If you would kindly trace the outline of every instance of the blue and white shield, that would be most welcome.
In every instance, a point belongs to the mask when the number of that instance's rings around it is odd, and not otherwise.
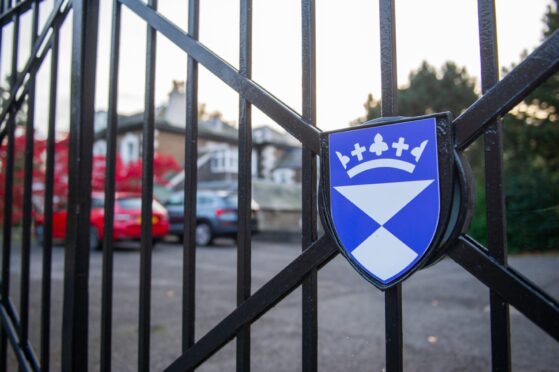
[[[323,134],[323,160],[322,171],[326,224],[333,234],[343,254],[364,277],[381,289],[389,287],[401,281],[424,263],[431,249],[439,239],[448,209],[446,204],[448,190],[441,190],[441,165],[446,171],[448,161],[441,161],[439,154],[452,152],[448,146],[446,137],[442,138],[438,131],[437,117],[425,117],[411,120],[359,127]]]

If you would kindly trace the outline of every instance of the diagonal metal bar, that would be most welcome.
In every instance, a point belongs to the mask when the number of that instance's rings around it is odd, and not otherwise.
[[[497,118],[505,114],[522,100],[550,76],[559,70],[559,30],[548,37],[544,43],[534,51],[520,64],[475,102],[454,121],[455,131],[455,142],[458,149],[463,150],[484,132],[482,131]]]
[[[10,98],[6,107],[9,109],[11,104],[11,113],[6,111],[6,115],[7,114],[15,116],[25,101],[26,96],[30,90],[32,78],[24,82],[22,86],[21,93],[12,99]],[[42,64],[51,47],[54,36],[51,34],[48,38],[45,43],[46,47],[42,50],[41,54],[35,57],[34,60],[35,62],[29,72],[30,75],[35,76],[35,75]],[[0,144],[2,143],[5,137],[8,133],[9,126],[4,126],[0,131]]]
[[[45,51],[49,46],[51,37],[52,39],[51,29],[58,29],[65,19],[71,7],[71,2],[67,2],[67,0],[58,0],[47,20],[40,34],[37,38],[31,51],[30,56],[23,70],[19,73],[17,81],[11,89],[10,97],[0,113],[0,124],[3,123],[12,106],[16,100],[20,98],[17,94],[21,87],[29,81],[27,75],[34,75],[42,63],[45,58],[38,58],[37,55],[46,55]],[[50,34],[50,37],[47,41],[47,38]],[[41,50],[44,52],[41,54]]]
[[[15,354],[19,364],[19,370],[22,371],[29,372],[33,371],[28,363],[24,350],[20,346],[20,341],[18,336],[17,327],[13,323],[9,316],[7,311],[4,305],[0,305],[0,321],[5,332],[6,332],[8,341],[9,341]]]
[[[164,370],[168,372],[177,371],[184,371],[194,369],[210,357],[234,337],[244,327],[256,321],[268,310],[278,303],[295,289],[312,270],[320,268],[330,261],[339,252],[329,236],[324,235],[315,242],[293,261],[233,311],[195,344]]]
[[[160,14],[147,6],[139,0],[119,0],[126,6],[181,49],[251,103],[257,107],[280,125],[303,144],[307,148],[317,153],[320,151],[319,141],[320,130],[312,126],[292,109],[247,77],[241,75],[236,69]]]
[[[492,290],[499,294],[507,302],[513,306],[557,341],[559,341],[559,303],[538,287],[513,269],[498,262],[498,260],[492,257],[486,249],[468,236],[462,236],[454,247],[449,250],[448,255],[459,264]]]
[[[19,331],[21,328],[21,321],[14,305],[10,298],[8,298],[0,305],[2,316],[7,318],[1,321],[6,324],[6,328],[13,328],[15,332],[15,336],[17,339],[18,350],[13,349],[15,353],[22,352],[22,354],[33,371],[41,371],[37,357],[29,340],[23,341],[19,335]]]
[[[1,14],[0,15],[0,28],[11,22],[14,16],[23,14],[27,11],[32,7],[34,3],[38,2],[42,2],[45,0],[23,0]]]

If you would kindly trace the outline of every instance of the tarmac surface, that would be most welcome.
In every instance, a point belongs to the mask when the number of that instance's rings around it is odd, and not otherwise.
[[[449,258],[432,267],[416,273],[403,284],[404,334],[404,371],[475,371],[491,369],[488,289]],[[318,366],[320,371],[384,371],[384,295],[359,276],[342,257],[338,256],[318,273]],[[182,279],[182,252],[180,244],[162,243],[157,245],[153,253],[152,305],[151,310],[151,370],[160,371],[180,355]],[[301,371],[301,290],[297,289],[252,325],[252,371]],[[236,250],[231,240],[221,240],[217,245],[197,249],[196,296],[197,339],[201,337],[236,307]],[[113,371],[137,371],[139,289],[139,252],[137,243],[128,243],[117,247],[114,258]],[[559,371],[559,344],[511,307],[511,342],[513,371]],[[255,241],[253,245],[253,293],[301,252],[298,244]],[[510,257],[510,264],[554,297],[559,299],[559,254]],[[102,252],[91,252],[89,354],[90,371],[99,371],[101,280]],[[51,370],[60,370],[61,317],[64,257],[63,247],[55,247],[53,257],[52,335]],[[40,315],[41,249],[35,246],[32,251],[31,315],[30,324],[31,340],[38,355]],[[208,360],[198,371],[235,371],[235,344],[233,340]],[[20,258],[19,250],[15,247],[12,256],[11,299],[18,306]],[[11,351],[10,370],[17,370],[14,357]]]

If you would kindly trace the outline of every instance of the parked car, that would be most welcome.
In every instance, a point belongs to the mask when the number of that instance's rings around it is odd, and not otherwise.
[[[238,220],[237,197],[236,192],[226,191],[198,190],[196,201],[197,202],[195,240],[197,245],[205,246],[211,244],[214,238],[219,237],[225,237],[236,238],[238,230]],[[170,226],[169,233],[176,236],[182,241],[183,237],[184,215],[184,191],[173,193],[165,205],[169,214]],[[252,233],[257,233],[257,205],[253,202],[251,206],[251,229]]]
[[[116,192],[115,197],[113,236],[114,240],[139,240],[141,237],[141,196],[134,193],[120,193]],[[90,220],[90,227],[89,236],[91,249],[102,250],[102,242],[104,238],[104,195],[101,193],[92,193]],[[166,209],[158,202],[154,200],[152,206],[152,236],[155,244],[158,240],[162,239],[169,231],[169,223]],[[66,208],[59,207],[54,209],[52,222],[53,226],[53,240],[65,240],[66,236],[66,229],[67,213]],[[36,233],[38,241],[42,242],[44,234],[44,216],[40,213],[34,213]]]

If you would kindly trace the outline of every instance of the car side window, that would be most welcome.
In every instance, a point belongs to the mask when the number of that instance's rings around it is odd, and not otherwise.
[[[100,198],[92,198],[91,203],[91,208],[104,208],[104,200]]]
[[[208,207],[212,205],[212,199],[208,197],[204,196],[199,196],[197,199],[197,204],[202,207]]]
[[[179,206],[183,204],[184,202],[183,195],[181,194],[176,194],[172,196],[171,196],[167,204],[170,205],[175,205]]]

